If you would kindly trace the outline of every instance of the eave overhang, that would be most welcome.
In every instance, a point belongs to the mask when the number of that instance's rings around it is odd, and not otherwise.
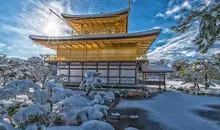
[[[136,46],[137,48],[137,52],[138,56],[140,56],[144,55],[158,35],[161,31],[160,29],[156,29],[156,30],[145,31],[143,32],[139,32],[127,34],[121,34],[101,35],[97,35],[77,36],[72,36],[58,37],[40,36],[30,35],[29,38],[39,44],[54,50],[57,50],[58,48],[67,49],[85,49],[85,47],[88,49],[96,49],[100,48],[100,49],[112,47],[117,45],[132,46]]]
[[[29,38],[35,41],[69,41],[86,40],[101,40],[114,39],[118,39],[135,38],[139,38],[147,36],[158,35],[161,31],[161,29],[157,29],[148,31],[140,32],[139,32],[127,34],[119,34],[103,35],[94,35],[78,36],[66,36],[58,37],[44,36],[30,35]]]

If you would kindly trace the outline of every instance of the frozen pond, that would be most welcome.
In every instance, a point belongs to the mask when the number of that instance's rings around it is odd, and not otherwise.
[[[220,128],[219,121],[220,123],[220,97],[202,96],[197,96],[186,94],[180,92],[168,91],[170,92],[165,92],[151,99],[128,100],[122,99],[118,105],[116,107],[117,109],[126,108],[139,108],[147,111],[148,113],[149,118],[154,121],[158,122],[165,126],[172,129],[185,130],[219,130]]]

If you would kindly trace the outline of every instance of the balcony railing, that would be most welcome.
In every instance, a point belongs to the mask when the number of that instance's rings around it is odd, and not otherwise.
[[[45,58],[45,61],[128,61],[141,60],[145,60],[145,59],[138,57],[135,58],[134,55],[119,55],[103,54],[92,54],[85,56],[86,55],[72,56],[71,57],[65,56],[61,56],[51,55],[47,55],[47,58]]]

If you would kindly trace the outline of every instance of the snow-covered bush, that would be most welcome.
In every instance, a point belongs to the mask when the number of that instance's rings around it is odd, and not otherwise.
[[[54,72],[56,68],[52,67],[56,65],[52,65],[44,62],[43,56],[40,57],[42,58],[38,57],[32,57],[28,59],[28,63],[30,64],[28,68],[28,70],[32,75],[33,76],[33,80],[36,80],[37,82],[42,84],[41,86],[44,88],[46,84],[46,83],[51,81],[57,83],[59,83],[66,79],[66,75],[59,75],[54,73]]]
[[[96,104],[106,105],[110,105],[108,104],[113,102],[114,100],[115,102],[115,94],[111,91],[107,91],[109,92],[96,92],[92,95],[94,96],[92,101],[88,103],[88,105],[92,106]]]
[[[110,124],[100,121],[94,120],[92,120],[84,123],[80,126],[62,126],[50,127],[45,130],[115,130]]]
[[[97,96],[93,95],[97,99],[98,94],[101,97],[99,103],[88,106],[89,102],[92,102],[91,98],[77,92],[71,91],[73,90],[63,88],[62,84],[59,83],[49,82],[45,84],[45,90],[39,85],[31,80],[26,79],[24,80],[15,80],[8,83],[2,88],[0,90],[0,123],[2,123],[2,130],[4,126],[5,127],[9,128],[7,124],[2,120],[8,120],[11,130],[21,130],[13,128],[12,124],[18,128],[29,130],[38,130],[40,126],[43,129],[49,127],[57,126],[66,125],[72,125],[76,127],[67,127],[70,128],[76,128],[81,130],[89,128],[89,126],[83,124],[93,120],[98,120],[105,121],[107,118],[107,110],[110,108],[107,106],[99,105],[103,100],[105,105],[115,100],[114,93],[112,92],[98,92]],[[99,79],[94,79],[98,82],[102,80]],[[91,77],[91,74],[87,73],[88,77]],[[108,125],[111,127],[108,123],[100,122]],[[59,128],[55,127],[53,128]]]
[[[101,87],[101,83],[102,81],[100,77],[99,77],[101,74],[95,71],[87,71],[85,74],[85,78],[81,83],[79,87],[80,89],[84,89],[87,93],[85,94],[88,95],[92,89],[96,88]]]
[[[90,120],[92,121],[89,121],[85,123],[83,123],[80,127],[81,129],[79,130],[115,130],[110,124],[100,121],[94,120]]]
[[[33,105],[29,106],[20,110],[13,115],[12,118],[14,123],[18,125],[27,121],[28,117],[32,115],[42,115],[46,114],[45,115],[49,113],[49,106],[47,105]]]

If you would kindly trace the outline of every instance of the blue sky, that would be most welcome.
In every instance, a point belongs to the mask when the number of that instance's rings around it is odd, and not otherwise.
[[[31,56],[35,56],[40,54],[55,53],[54,51],[35,44],[28,37],[28,35],[47,35],[64,36],[69,35],[70,29],[58,18],[49,12],[49,7],[59,14],[61,13],[82,14],[88,14],[104,12],[112,12],[124,9],[128,7],[128,0],[0,0],[0,52],[8,55],[23,58],[27,58]],[[207,53],[209,54],[203,55],[196,51],[196,47],[191,42],[198,31],[197,32],[196,27],[185,34],[178,35],[170,30],[170,27],[176,24],[176,20],[182,16],[177,13],[183,8],[192,8],[204,2],[204,0],[131,0],[131,9],[129,21],[129,32],[134,32],[143,31],[160,28],[163,30],[155,42],[154,42],[149,51],[148,56],[153,59],[167,58],[171,60],[181,58],[192,58],[212,55],[214,53],[219,51],[215,48]]]

